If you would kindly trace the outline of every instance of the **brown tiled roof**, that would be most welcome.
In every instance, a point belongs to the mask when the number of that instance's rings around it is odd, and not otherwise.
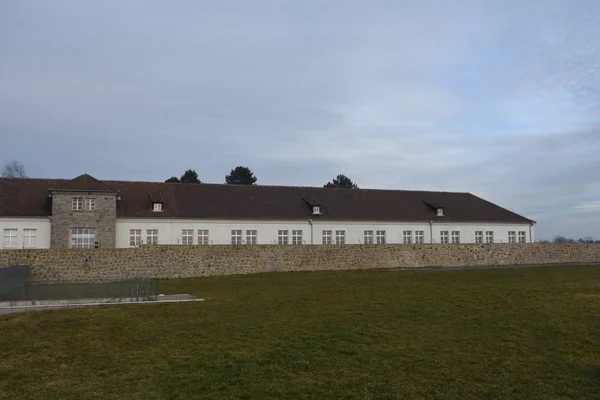
[[[45,179],[6,179],[0,178],[0,216],[14,216],[23,217],[30,216],[34,217],[41,216],[49,216],[51,212],[51,205],[49,195],[49,188],[54,187],[66,181],[61,180]]]
[[[83,174],[73,179],[68,181],[61,184],[57,187],[52,188],[52,190],[73,191],[107,191],[114,192],[115,189],[103,182],[87,174]]]
[[[340,189],[305,187],[262,186],[136,182],[113,181],[97,181],[119,192],[118,216],[123,217],[213,218],[218,219],[306,219],[384,221],[432,221],[529,223],[533,221],[468,193],[359,189]],[[0,179],[0,216],[49,216],[50,212],[48,193],[50,189],[74,181],[33,179]],[[165,201],[162,212],[152,212],[149,193],[161,193]],[[311,199],[321,204],[321,215],[313,217],[311,205],[304,199]],[[435,204],[444,208],[444,217],[438,217],[435,210],[426,203]],[[70,184],[69,190],[77,189]]]

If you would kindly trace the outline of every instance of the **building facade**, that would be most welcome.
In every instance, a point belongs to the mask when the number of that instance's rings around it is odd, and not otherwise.
[[[310,244],[341,245],[345,244],[500,243],[533,243],[535,222],[468,193],[357,189],[336,189],[266,186],[100,181],[88,175],[82,175],[72,180],[0,179],[0,248],[122,248],[156,244],[193,245],[229,244],[236,245],[259,244],[299,245]]]

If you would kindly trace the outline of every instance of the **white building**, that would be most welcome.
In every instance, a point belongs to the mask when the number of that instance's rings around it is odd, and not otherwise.
[[[0,179],[0,248],[123,248],[149,244],[207,245],[216,244],[272,244],[289,245],[322,244],[521,243],[533,242],[535,222],[468,193],[386,190],[199,184],[99,181],[88,175],[82,175],[72,180]]]

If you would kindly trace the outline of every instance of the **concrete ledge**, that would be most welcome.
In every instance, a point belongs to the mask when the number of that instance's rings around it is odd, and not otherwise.
[[[100,306],[128,305],[153,304],[187,302],[198,302],[205,301],[205,299],[199,299],[187,294],[179,295],[161,295],[157,300],[139,301],[134,300],[122,302],[98,301],[100,299],[83,299],[69,300],[47,300],[42,304],[21,304],[24,303],[32,303],[31,301],[7,302],[0,302],[0,315],[30,311],[56,310],[61,309],[80,308]]]

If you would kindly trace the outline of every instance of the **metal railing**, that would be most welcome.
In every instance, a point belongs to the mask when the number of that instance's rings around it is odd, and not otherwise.
[[[69,282],[53,281],[40,283],[32,282],[12,286],[11,290],[0,292],[0,301],[17,302],[47,301],[74,302],[80,301],[91,302],[111,302],[144,301],[156,300],[158,295],[158,278],[133,278],[119,281],[111,280],[88,282]]]
[[[5,297],[11,296],[12,293],[22,291],[28,284],[30,277],[30,266],[9,266],[11,267],[0,268],[0,302]]]

